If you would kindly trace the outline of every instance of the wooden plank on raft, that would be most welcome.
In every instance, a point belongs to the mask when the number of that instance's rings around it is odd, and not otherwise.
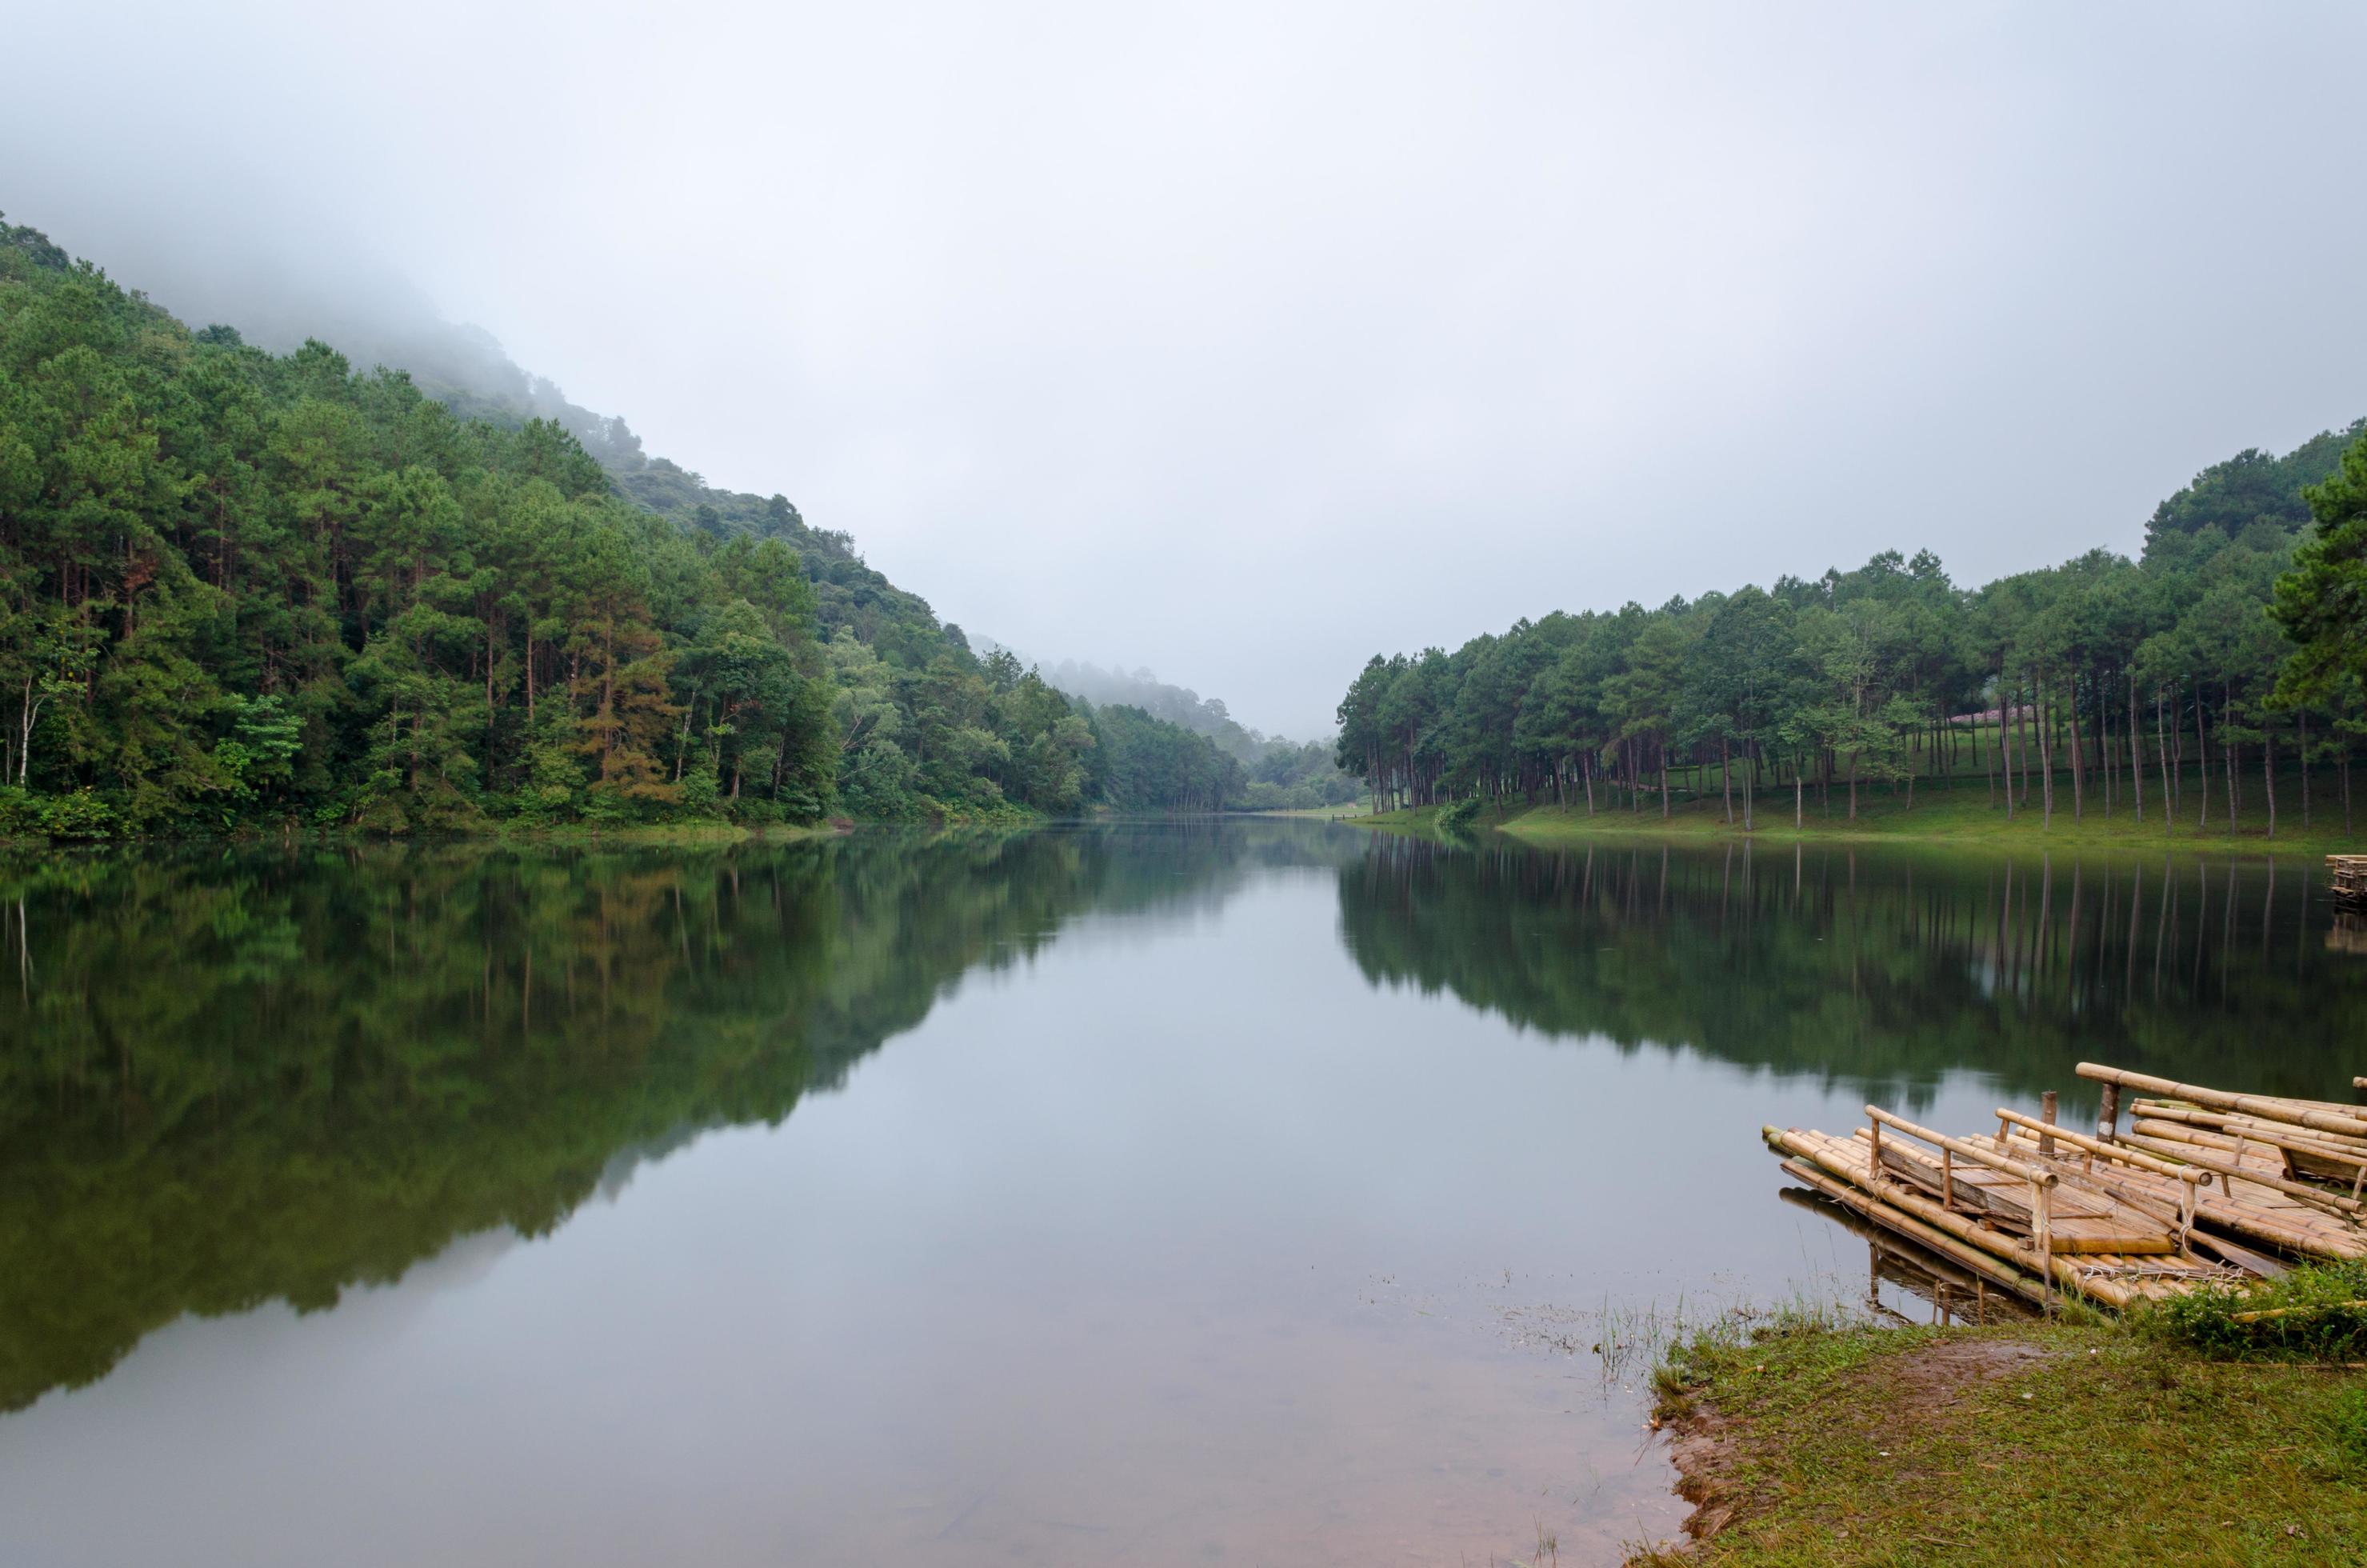
[[[2020,1277],[2010,1288],[2044,1305],[2057,1288],[2120,1311],[2140,1301],[2160,1300],[2203,1284],[2243,1278],[2237,1269],[2176,1256],[2160,1255],[2039,1253],[2032,1238],[2013,1236],[1990,1221],[1953,1212],[1917,1188],[1892,1181],[1874,1182],[1870,1139],[1765,1126],[1761,1136],[1798,1178],[1859,1213],[1920,1243],[1928,1233],[1947,1238]],[[1963,1255],[1954,1247],[1939,1249],[1961,1262]]]
[[[1896,1136],[1880,1143],[1882,1171],[1902,1178],[1955,1210],[2025,1234],[2035,1231],[2037,1218],[2031,1184],[1993,1168],[1964,1163],[1944,1169],[1946,1152],[1937,1161]],[[2049,1192],[2050,1238],[2056,1252],[2130,1252],[2149,1254],[2176,1252],[2177,1221],[2124,1203],[2113,1193],[2075,1184],[2052,1187]],[[2008,1153],[2016,1164],[2037,1165],[2018,1147]],[[2068,1183],[2074,1173],[2059,1168],[2050,1173],[2056,1182]],[[2062,1132],[2055,1135],[2067,1142],[2075,1134]],[[1873,1140],[1861,1136],[1870,1149]]]
[[[2028,1239],[2013,1237],[1990,1224],[1950,1211],[1919,1192],[1895,1184],[1874,1185],[1865,1141],[1841,1138],[1816,1131],[1762,1127],[1762,1136],[1772,1148],[1819,1171],[1858,1196],[1853,1206],[1874,1218],[1875,1206],[1915,1221],[2025,1274],[2033,1301],[2052,1293],[2050,1283],[2036,1277],[2041,1260]]]
[[[2050,1093],[2038,1118],[1999,1108],[1995,1135],[1950,1136],[1868,1104],[1867,1125],[1849,1136],[1766,1126],[1761,1134],[1794,1178],[1867,1222],[1895,1233],[1976,1278],[2049,1306],[2057,1289],[2121,1310],[2203,1286],[2279,1276],[2288,1266],[2261,1247],[2290,1256],[2367,1259],[2367,1107],[2220,1091],[2089,1062],[2078,1074],[2104,1086],[2096,1136],[2063,1127]],[[2117,1131],[2124,1091],[2133,1094],[2129,1133]],[[2361,857],[2357,875],[2367,889],[2367,856]]]
[[[2094,1062],[2080,1062],[2074,1071],[2081,1077],[2172,1099],[2188,1101],[2206,1108],[2238,1112],[2357,1138],[2367,1138],[2367,1121],[2355,1107],[2349,1114],[2278,1097],[2241,1095],[2130,1072]]]
[[[2340,1256],[2351,1236],[2350,1229],[2331,1217],[2260,1188],[2259,1196],[2287,1207],[2289,1214],[2269,1212],[2250,1202],[2233,1200],[2203,1185],[2217,1178],[2191,1167],[2176,1176],[2167,1176],[2135,1161],[2178,1167],[2136,1150],[2114,1148],[2130,1161],[2099,1162],[2079,1171],[2075,1178],[2101,1185],[2130,1204],[2185,1228],[2181,1232],[2189,1252],[2203,1250],[2260,1278],[2274,1278],[2287,1271],[2282,1263],[2227,1239],[2229,1235],[2312,1255]],[[2036,1133],[2016,1131],[2015,1145],[2025,1150],[2033,1148]]]
[[[2226,1135],[2230,1147],[2237,1137],[2250,1143],[2264,1143],[2282,1151],[2287,1174],[2301,1174],[2339,1182],[2352,1189],[2351,1197],[2360,1197],[2362,1185],[2367,1185],[2367,1142],[2233,1113],[2219,1112],[2144,1099],[2134,1107],[2134,1116],[2142,1120],[2179,1123]]]
[[[2271,1150],[2258,1150],[2270,1167],[2264,1170],[2259,1163],[2239,1163],[2232,1153],[2203,1142],[2194,1130],[2175,1124],[2157,1124],[2157,1131],[2142,1123],[2123,1141],[2135,1147],[2184,1162],[2232,1180],[2239,1180],[2271,1190],[2339,1218],[2360,1214],[2362,1207],[2361,1200],[2278,1175],[2282,1166]]]

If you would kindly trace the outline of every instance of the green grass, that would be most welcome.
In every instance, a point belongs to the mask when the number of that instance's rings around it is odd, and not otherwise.
[[[2034,803],[2009,819],[1978,772],[1949,780],[1918,779],[1910,806],[1905,790],[1861,784],[1857,816],[1850,817],[1845,787],[1834,789],[1829,806],[1812,784],[1803,794],[1801,824],[1795,828],[1792,789],[1762,790],[1755,804],[1753,838],[1775,843],[1804,839],[1901,843],[1928,841],[2030,849],[2068,847],[2141,851],[2228,851],[2307,855],[2367,849],[2367,832],[2344,834],[2338,780],[2329,769],[2313,776],[2312,825],[2303,829],[2297,778],[2281,776],[2277,835],[2268,836],[2264,790],[2257,771],[2244,780],[2243,812],[2233,833],[2225,826],[2223,782],[2214,790],[2210,828],[2196,831],[2197,788],[2191,767],[2182,785],[2182,813],[2167,832],[2158,807],[2157,780],[2148,778],[2145,822],[2138,823],[2123,793],[2109,819],[2094,799],[2078,822],[2071,815],[2068,773],[2056,779],[2057,812],[2049,824]],[[1661,817],[1657,798],[1648,794],[1639,812],[1599,800],[1591,816],[1583,805],[1523,807],[1482,814],[1478,824],[1540,843],[1586,838],[1649,836],[1709,841],[1743,837],[1741,795],[1737,793],[1735,824],[1727,826],[1714,769],[1707,772],[1707,794],[1695,794],[1673,774],[1670,815]],[[1364,825],[1402,831],[1429,832],[1436,807],[1357,818]],[[2367,801],[2360,801],[2360,824],[2367,830]]]
[[[1908,1564],[2357,1563],[2367,1561],[2367,1374],[2328,1364],[2213,1358],[2169,1335],[2115,1324],[2041,1324],[1980,1329],[1833,1327],[1781,1321],[1758,1334],[1704,1333],[1681,1346],[1657,1376],[1662,1422],[1719,1440],[1716,1460],[1687,1484],[1689,1498],[1733,1512],[1724,1528],[1685,1554],[1641,1549],[1631,1562],[1717,1568],[1902,1568]]]

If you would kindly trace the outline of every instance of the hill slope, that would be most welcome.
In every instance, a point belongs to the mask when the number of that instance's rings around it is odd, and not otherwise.
[[[1240,767],[1205,738],[1146,718],[1156,744],[1104,744],[1104,723],[1004,655],[980,660],[958,631],[862,563],[844,539],[810,529],[785,499],[720,495],[674,466],[643,460],[622,422],[597,420],[529,379],[524,406],[502,388],[446,386],[441,403],[403,372],[360,373],[324,343],[272,355],[222,325],[194,331],[28,229],[0,225],[0,834],[184,830],[300,819],[392,830],[522,821],[808,820],[837,808],[882,818],[1218,806],[1241,792]]]

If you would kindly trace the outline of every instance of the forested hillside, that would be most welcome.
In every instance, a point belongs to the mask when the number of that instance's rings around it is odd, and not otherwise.
[[[1059,689],[1094,704],[1124,704],[1210,739],[1243,766],[1246,779],[1238,798],[1251,810],[1312,810],[1353,801],[1361,790],[1356,778],[1338,767],[1331,744],[1319,741],[1301,743],[1265,735],[1233,720],[1224,701],[1160,681],[1146,669],[1130,674],[1065,660],[1045,677]]]
[[[1161,682],[1147,669],[1131,672],[1106,670],[1090,663],[1064,660],[1045,672],[1045,678],[1058,688],[1098,706],[1123,704],[1212,739],[1244,765],[1256,761],[1275,741],[1237,722],[1220,699],[1203,699],[1194,690]]]
[[[1998,811],[2079,817],[2101,805],[2183,824],[2276,822],[2279,769],[2291,790],[2299,767],[2330,776],[2349,829],[2350,753],[2367,722],[2367,420],[2279,457],[2250,450],[2207,470],[2155,512],[2137,561],[2102,550],[1967,590],[1954,584],[1934,554],[1884,552],[1860,568],[1611,612],[1556,613],[1462,646],[1371,660],[1342,699],[1338,756],[1387,805],[1512,800],[1669,812],[1672,770],[1747,826],[1759,791],[1778,789],[1787,818],[1806,796],[1854,816],[1860,789],[1876,782],[1911,795],[1917,778],[1983,775]]]
[[[862,563],[844,537],[811,530],[784,498],[722,495],[640,449],[621,421],[598,421],[537,385],[544,414],[459,388],[439,403],[402,372],[360,373],[325,344],[271,355],[222,326],[195,332],[27,228],[0,227],[0,832],[97,835],[299,822],[398,831],[524,822],[808,821],[834,811],[883,819],[1220,806],[1240,791],[1231,762],[1208,740],[1146,717],[1119,734],[1006,655],[978,659],[960,632]]]

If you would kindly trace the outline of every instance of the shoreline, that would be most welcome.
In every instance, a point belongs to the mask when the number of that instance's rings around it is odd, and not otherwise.
[[[1795,828],[1787,797],[1780,821],[1760,809],[1753,829],[1724,823],[1717,802],[1686,802],[1667,817],[1602,809],[1594,816],[1549,804],[1480,814],[1467,831],[1485,829],[1538,846],[1601,840],[1716,846],[1757,843],[1777,845],[1820,843],[2014,852],[2066,851],[2141,854],[2233,853],[2250,857],[2309,857],[2367,851],[2367,833],[2346,834],[2319,821],[2306,830],[2282,823],[2275,837],[2249,825],[2232,834],[2180,825],[2167,832],[2152,815],[2140,826],[2124,812],[2108,820],[2070,821],[2064,812],[2048,827],[2033,812],[2019,812],[2010,823],[1981,802],[1919,801],[1911,810],[1886,800],[1877,811],[1863,801],[1858,818],[1808,816]],[[1357,826],[1410,835],[1446,836],[1435,821],[1443,808],[1429,806],[1346,819]]]
[[[628,825],[610,829],[574,824],[530,828],[500,827],[389,834],[345,826],[285,833],[245,831],[211,835],[168,835],[74,838],[37,836],[0,837],[0,854],[31,855],[176,846],[262,847],[276,845],[322,847],[384,845],[566,847],[716,847],[750,842],[790,843],[845,836],[858,825],[824,824],[743,825],[727,823]]]

